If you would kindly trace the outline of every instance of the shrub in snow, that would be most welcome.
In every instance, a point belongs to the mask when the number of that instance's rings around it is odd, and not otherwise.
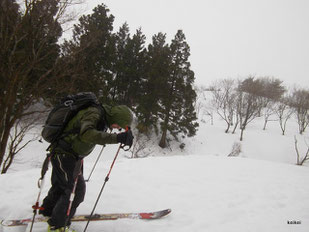
[[[232,150],[228,156],[231,157],[235,157],[239,156],[242,151],[241,147],[241,143],[239,142],[235,142],[233,145]]]

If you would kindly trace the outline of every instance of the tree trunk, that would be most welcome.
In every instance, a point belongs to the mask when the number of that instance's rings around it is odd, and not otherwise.
[[[227,130],[226,128],[225,133],[228,133],[231,125],[228,123],[227,126]]]
[[[0,168],[2,164],[4,159],[5,154],[8,141],[10,133],[11,127],[10,129],[7,125],[4,130],[3,135],[0,142]]]
[[[243,128],[241,128],[241,130],[240,141],[243,141],[243,133],[245,129]]]
[[[166,110],[165,115],[164,123],[161,128],[162,128],[162,136],[160,140],[159,145],[162,148],[166,148],[166,140],[168,127],[169,119],[169,114],[170,116],[169,109],[170,109],[169,106]]]
[[[159,145],[161,148],[166,148],[166,143],[167,129],[164,129],[163,134],[162,132],[162,136],[160,140]]]
[[[265,119],[264,123],[263,130],[266,130],[266,128],[268,120]]]
[[[4,160],[3,166],[1,172],[1,174],[5,174],[6,173],[13,162],[13,158],[14,160],[15,155],[14,153],[10,153],[5,161]]]

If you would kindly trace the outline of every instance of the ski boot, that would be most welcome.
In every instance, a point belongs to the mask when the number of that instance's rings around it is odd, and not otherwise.
[[[57,228],[56,230],[56,228],[52,226],[48,226],[48,228],[47,232],[76,232],[75,230],[71,229],[69,227],[63,228],[65,227]]]

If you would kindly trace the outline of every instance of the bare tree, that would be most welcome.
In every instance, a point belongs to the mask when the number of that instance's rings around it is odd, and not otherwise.
[[[63,16],[66,8],[70,5],[73,0],[65,0],[61,1],[53,0],[24,0],[22,6],[18,5],[15,0],[3,0],[0,4],[0,48],[0,113],[0,166],[4,160],[5,155],[11,134],[11,130],[18,127],[23,119],[37,113],[38,110],[29,110],[33,104],[40,101],[40,97],[44,96],[53,84],[52,82],[59,78],[59,74],[64,73],[66,69],[60,61],[60,48],[57,43],[62,33],[61,25],[58,20]]]
[[[273,77],[261,77],[257,79],[260,83],[262,87],[262,88],[259,94],[260,96],[264,97],[264,103],[266,106],[268,102],[270,102],[275,101],[275,102],[280,100],[285,92],[286,92],[286,88],[281,84],[284,83],[280,80]]]
[[[235,134],[237,128],[240,122],[240,119],[238,111],[239,113],[240,111],[240,105],[238,104],[236,104],[236,112],[234,118],[234,123],[233,127],[232,134]]]
[[[205,94],[206,88],[202,86],[203,87],[194,86],[194,88],[196,92],[196,101],[194,103],[194,107],[196,111],[197,116],[198,115],[202,112],[205,107],[206,98]]]
[[[233,121],[235,113],[235,102],[236,98],[235,87],[235,81],[231,79],[224,79],[213,84],[212,88],[214,89],[213,94],[213,104],[215,107],[217,114],[226,122],[227,126],[225,133],[229,132],[230,128],[233,124]]]
[[[214,120],[213,109],[210,105],[209,107],[206,107],[203,111],[203,115],[205,115],[209,117],[210,117],[211,126],[212,125],[214,125]],[[206,120],[202,119],[203,122],[206,122],[204,121]]]
[[[292,95],[289,102],[290,106],[292,106],[295,110],[295,112],[297,120],[299,127],[299,133],[302,134],[306,131],[305,130],[309,124],[308,120],[309,110],[309,90],[303,89],[299,89],[295,88],[292,93]]]
[[[272,101],[268,102],[265,107],[263,107],[262,111],[264,118],[264,123],[263,130],[266,130],[267,123],[270,121],[276,121],[273,119],[271,119],[271,116],[275,115],[276,111],[275,110],[276,103]]]
[[[148,156],[152,154],[154,152],[149,149],[149,146],[151,139],[147,133],[142,133],[138,131],[137,134],[136,136],[135,134],[135,140],[132,151],[132,154],[130,158],[143,158]]]
[[[211,104],[210,100],[209,102],[206,96],[206,92],[210,92],[215,91],[211,88],[207,88],[203,86],[201,87],[199,87],[195,86],[195,90],[197,95],[194,107],[198,116],[200,116],[201,121],[204,122],[205,122],[204,116],[206,116],[210,117],[211,125],[213,125],[213,113],[214,109],[213,104]]]
[[[48,112],[47,108],[41,104],[34,105],[27,111],[32,113],[27,116],[25,116],[17,120],[11,130],[8,142],[7,151],[4,157],[4,161],[1,166],[0,164],[1,174],[5,174],[10,167],[14,160],[14,159],[19,152],[23,150],[26,146],[32,142],[36,141],[40,135],[35,129],[38,125],[42,125],[46,117]],[[28,132],[32,132],[31,134]]]
[[[308,159],[309,161],[309,146],[306,142],[307,147],[307,151],[306,151],[304,156],[302,157],[301,158],[300,153],[298,147],[298,142],[296,136],[294,136],[295,146],[296,153],[297,157],[297,165],[303,165],[305,161],[306,162]]]
[[[240,127],[241,133],[240,137],[240,141],[244,140],[243,139],[243,134],[248,124],[261,114],[259,114],[259,113],[262,107],[261,96],[260,94],[262,90],[262,86],[259,81],[260,80],[255,80],[254,77],[250,77],[239,83],[238,89],[237,104],[237,113],[239,117]]]
[[[294,112],[292,108],[288,106],[288,104],[284,100],[282,101],[277,103],[275,107],[275,112],[278,117],[279,124],[282,132],[282,135],[285,135],[287,122],[291,117],[293,113]]]
[[[18,119],[13,128],[10,134],[7,152],[4,158],[4,162],[3,162],[1,170],[1,174],[5,174],[13,162],[14,159],[16,155],[30,143],[38,139],[39,134],[33,134],[33,136],[27,140],[25,142],[25,137],[31,129],[35,128],[37,124],[36,123],[37,118],[32,117],[31,119],[26,120],[22,120]]]
[[[257,79],[261,86],[260,92],[256,93],[261,97],[261,101],[262,105],[261,112],[263,114],[264,118],[264,123],[263,130],[265,130],[268,122],[271,121],[271,116],[275,114],[275,109],[274,109],[276,102],[280,101],[283,95],[286,91],[286,88],[282,85],[282,81],[273,77],[269,77],[268,76],[264,77],[261,77]]]

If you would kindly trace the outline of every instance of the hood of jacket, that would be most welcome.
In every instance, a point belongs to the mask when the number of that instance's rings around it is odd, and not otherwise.
[[[106,114],[106,119],[109,126],[110,126],[113,124],[118,124],[120,127],[125,129],[127,125],[128,126],[131,126],[133,119],[133,115],[130,109],[130,108],[125,105],[112,106],[104,105],[102,106],[104,107]]]

